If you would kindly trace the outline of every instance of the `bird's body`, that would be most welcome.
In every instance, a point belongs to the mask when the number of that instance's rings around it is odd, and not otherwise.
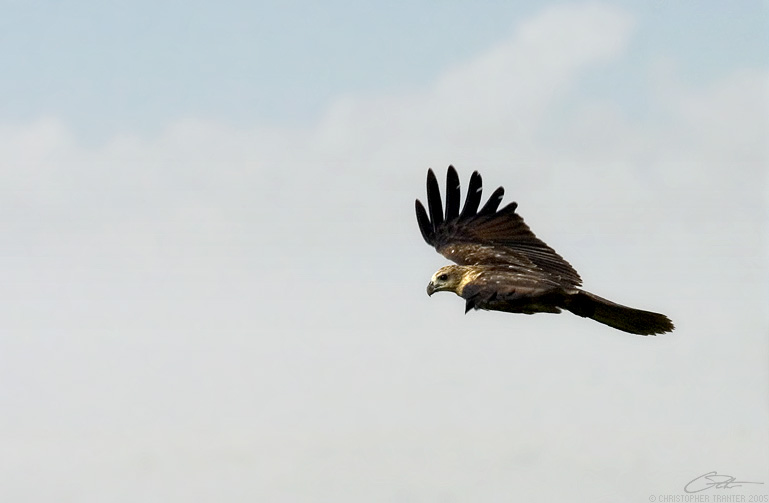
[[[449,265],[442,268],[436,273],[428,286],[428,293],[444,289],[436,285],[441,285],[440,277],[447,273],[450,279],[456,275],[459,279],[456,288],[448,289],[466,300],[466,311],[473,309],[495,310],[516,313],[533,314],[539,312],[560,312],[557,306],[547,301],[563,295],[563,288],[556,282],[536,277],[520,267],[503,265],[481,265],[471,266]]]
[[[438,291],[452,291],[466,300],[465,312],[475,309],[531,314],[543,312],[559,313],[564,309],[583,317],[588,317],[623,331],[641,335],[652,335],[673,330],[673,323],[664,315],[630,308],[609,301],[581,289],[581,278],[569,263],[534,235],[516,212],[517,204],[512,203],[497,211],[504,192],[501,187],[497,189],[483,208],[479,210],[482,188],[480,174],[473,172],[464,208],[459,212],[459,182],[457,172],[450,165],[447,176],[445,214],[443,209],[438,185],[432,170],[428,171],[427,187],[429,215],[420,202],[416,201],[417,220],[424,239],[440,253],[458,264],[445,266],[434,274],[427,288],[429,296]]]

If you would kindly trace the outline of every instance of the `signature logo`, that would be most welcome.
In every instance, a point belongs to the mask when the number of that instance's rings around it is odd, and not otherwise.
[[[689,482],[684,487],[685,493],[696,493],[715,488],[718,489],[731,489],[736,487],[740,487],[745,484],[763,484],[763,482],[738,481],[734,476],[718,474],[716,471],[711,471],[695,478]]]

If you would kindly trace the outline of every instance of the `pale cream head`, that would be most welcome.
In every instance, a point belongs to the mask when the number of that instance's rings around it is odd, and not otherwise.
[[[452,265],[448,265],[439,269],[432,277],[430,282],[427,287],[427,292],[429,296],[436,292],[441,291],[450,291],[459,294],[458,289],[463,282],[465,274],[465,266]]]

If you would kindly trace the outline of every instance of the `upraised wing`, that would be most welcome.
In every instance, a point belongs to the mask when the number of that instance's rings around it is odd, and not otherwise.
[[[513,202],[498,210],[504,194],[504,189],[500,187],[494,191],[483,207],[479,211],[482,195],[482,178],[476,170],[471,176],[465,203],[460,213],[460,201],[461,197],[459,178],[453,166],[449,166],[447,174],[445,212],[437,180],[432,170],[427,171],[427,192],[428,212],[418,199],[415,204],[418,223],[425,241],[447,258],[461,265],[496,264],[514,266],[527,269],[535,273],[543,273],[565,285],[578,286],[582,283],[579,275],[569,263],[542,241],[537,238],[516,212],[517,203]]]

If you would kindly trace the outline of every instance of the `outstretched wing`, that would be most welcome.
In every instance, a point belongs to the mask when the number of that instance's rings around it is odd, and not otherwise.
[[[425,241],[447,258],[461,265],[494,264],[516,266],[552,277],[564,285],[578,286],[582,283],[579,275],[570,264],[542,241],[537,238],[516,212],[517,203],[513,202],[498,210],[504,194],[504,189],[500,187],[494,191],[486,203],[479,209],[482,196],[482,179],[477,171],[472,174],[463,208],[459,209],[461,196],[459,178],[453,166],[449,166],[447,174],[446,195],[446,205],[444,210],[437,180],[432,170],[428,170],[427,181],[427,211],[418,199],[415,204],[418,223]]]

